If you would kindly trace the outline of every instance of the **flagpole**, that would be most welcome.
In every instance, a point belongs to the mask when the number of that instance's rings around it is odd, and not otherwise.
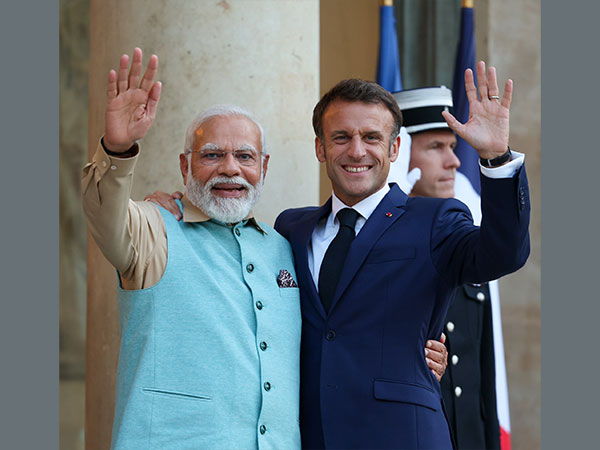
[[[473,8],[474,1],[472,0],[462,0],[462,7],[465,8]],[[394,0],[389,0],[392,1]]]
[[[393,0],[381,0],[381,6],[393,6]]]

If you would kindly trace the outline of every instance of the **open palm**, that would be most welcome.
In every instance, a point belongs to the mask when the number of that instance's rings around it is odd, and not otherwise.
[[[128,72],[129,58],[128,54],[121,56],[118,74],[114,70],[110,71],[108,81],[104,143],[107,149],[116,152],[126,151],[138,140],[143,138],[154,121],[161,92],[161,82],[153,82],[158,66],[158,58],[152,54],[143,77],[141,77],[142,65],[142,49],[135,48],[131,68]]]
[[[466,124],[462,124],[455,119],[453,115],[447,112],[442,113],[448,124],[455,132],[477,150],[482,158],[490,159],[505,153],[508,147],[509,133],[509,114],[512,95],[512,80],[507,80],[502,98],[499,97],[499,91],[496,78],[496,72],[494,67],[490,67],[486,72],[485,63],[481,61],[477,65],[477,75],[478,89],[475,85],[472,71],[468,68],[465,72],[465,87],[469,103],[469,117]]]

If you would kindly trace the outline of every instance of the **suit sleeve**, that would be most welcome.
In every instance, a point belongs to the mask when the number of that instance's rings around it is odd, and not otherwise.
[[[432,229],[431,244],[432,258],[438,272],[452,283],[458,285],[466,283],[482,283],[516,271],[525,264],[530,250],[529,235],[528,231],[530,214],[529,194],[525,169],[523,165],[512,178],[492,179],[481,175],[481,195],[482,218],[481,227],[474,226],[470,215],[465,205],[453,198],[443,202],[436,215]]]

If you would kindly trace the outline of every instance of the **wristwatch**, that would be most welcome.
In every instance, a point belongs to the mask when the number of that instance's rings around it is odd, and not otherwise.
[[[508,147],[506,152],[500,156],[490,159],[480,158],[480,162],[482,166],[489,168],[493,168],[498,167],[502,165],[511,160],[512,155],[510,147]]]
[[[123,158],[129,158],[134,156],[137,155],[138,150],[138,146],[137,141],[127,150],[123,152],[115,152],[108,150],[104,144],[103,136],[101,139],[101,144],[106,154],[112,157]]]

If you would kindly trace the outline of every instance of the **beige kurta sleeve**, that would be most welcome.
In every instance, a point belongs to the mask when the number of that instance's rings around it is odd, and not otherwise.
[[[131,290],[150,287],[157,283],[165,272],[167,257],[167,242],[164,222],[157,207],[149,202],[135,202],[130,199],[134,168],[137,160],[137,155],[129,158],[117,158],[108,155],[99,142],[92,161],[83,168],[82,186],[83,208],[86,216],[90,232],[101,250],[110,263],[119,271],[123,288]]]

